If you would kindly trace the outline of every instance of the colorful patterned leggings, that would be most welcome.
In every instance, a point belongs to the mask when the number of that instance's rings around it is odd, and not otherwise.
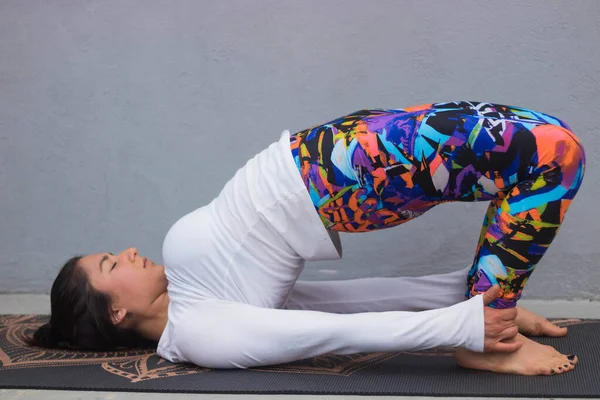
[[[501,297],[491,305],[498,308],[514,307],[528,278],[554,238],[563,220],[565,213],[578,190],[584,176],[585,154],[581,144],[565,123],[551,116],[527,109],[487,103],[463,101],[425,105],[398,110],[363,110],[291,135],[291,150],[316,209],[326,227],[331,230],[350,232],[363,232],[392,227],[417,217],[438,204],[454,201],[490,201],[481,232],[467,286],[466,297],[484,292],[495,283],[501,286]]]

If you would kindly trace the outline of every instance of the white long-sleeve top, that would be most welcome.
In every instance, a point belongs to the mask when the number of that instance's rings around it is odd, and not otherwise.
[[[329,260],[341,258],[341,247],[337,233],[329,233],[319,219],[290,152],[288,131],[284,131],[279,140],[257,155],[241,168],[211,203],[192,212],[178,220],[168,232],[163,245],[163,255],[170,299],[167,325],[158,343],[157,354],[171,362],[190,362],[208,368],[245,368],[283,363],[326,354],[349,354],[361,352],[415,350],[443,345],[483,351],[484,327],[482,297],[478,296],[462,302],[466,280],[466,272],[422,278],[371,278],[364,280],[332,282],[297,282],[306,260]]]

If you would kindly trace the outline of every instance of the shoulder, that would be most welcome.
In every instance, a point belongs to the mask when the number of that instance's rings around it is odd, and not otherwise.
[[[169,323],[171,327],[168,353],[175,355],[174,359],[184,362],[191,362],[197,365],[210,368],[232,368],[248,344],[246,340],[250,340],[244,328],[243,316],[245,308],[250,306],[238,303],[210,299],[191,303],[175,315],[169,317]]]

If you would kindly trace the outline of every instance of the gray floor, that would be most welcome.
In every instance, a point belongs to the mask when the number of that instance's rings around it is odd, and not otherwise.
[[[355,400],[364,399],[364,396],[306,396],[292,395],[288,396],[274,395],[270,396],[262,395],[224,395],[202,394],[161,394],[110,392],[60,391],[14,390],[0,390],[0,400],[49,400],[53,399],[68,400],[80,399],[85,400],[133,400],[142,399],[155,400],[168,398],[178,400],[188,399],[209,400],[257,400],[266,398],[276,400],[284,398],[288,400],[314,399],[319,400]],[[522,300],[520,304],[541,315],[548,317],[569,317],[600,318],[600,303],[585,301],[554,301]],[[0,314],[26,314],[33,313],[45,314],[49,313],[49,301],[48,296],[40,295],[0,295]],[[376,396],[375,398],[383,400],[395,398],[400,398],[408,400],[415,399],[440,399],[428,397],[402,397]],[[492,400],[501,398],[486,398]]]

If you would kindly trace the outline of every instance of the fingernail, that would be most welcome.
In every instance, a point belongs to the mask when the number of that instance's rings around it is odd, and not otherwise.
[[[555,374],[555,370],[553,369],[551,369],[551,373],[552,375]]]
[[[575,364],[571,362],[569,363],[574,366],[575,366]]]
[[[567,358],[571,361],[573,361],[575,359],[575,355],[569,355]]]

